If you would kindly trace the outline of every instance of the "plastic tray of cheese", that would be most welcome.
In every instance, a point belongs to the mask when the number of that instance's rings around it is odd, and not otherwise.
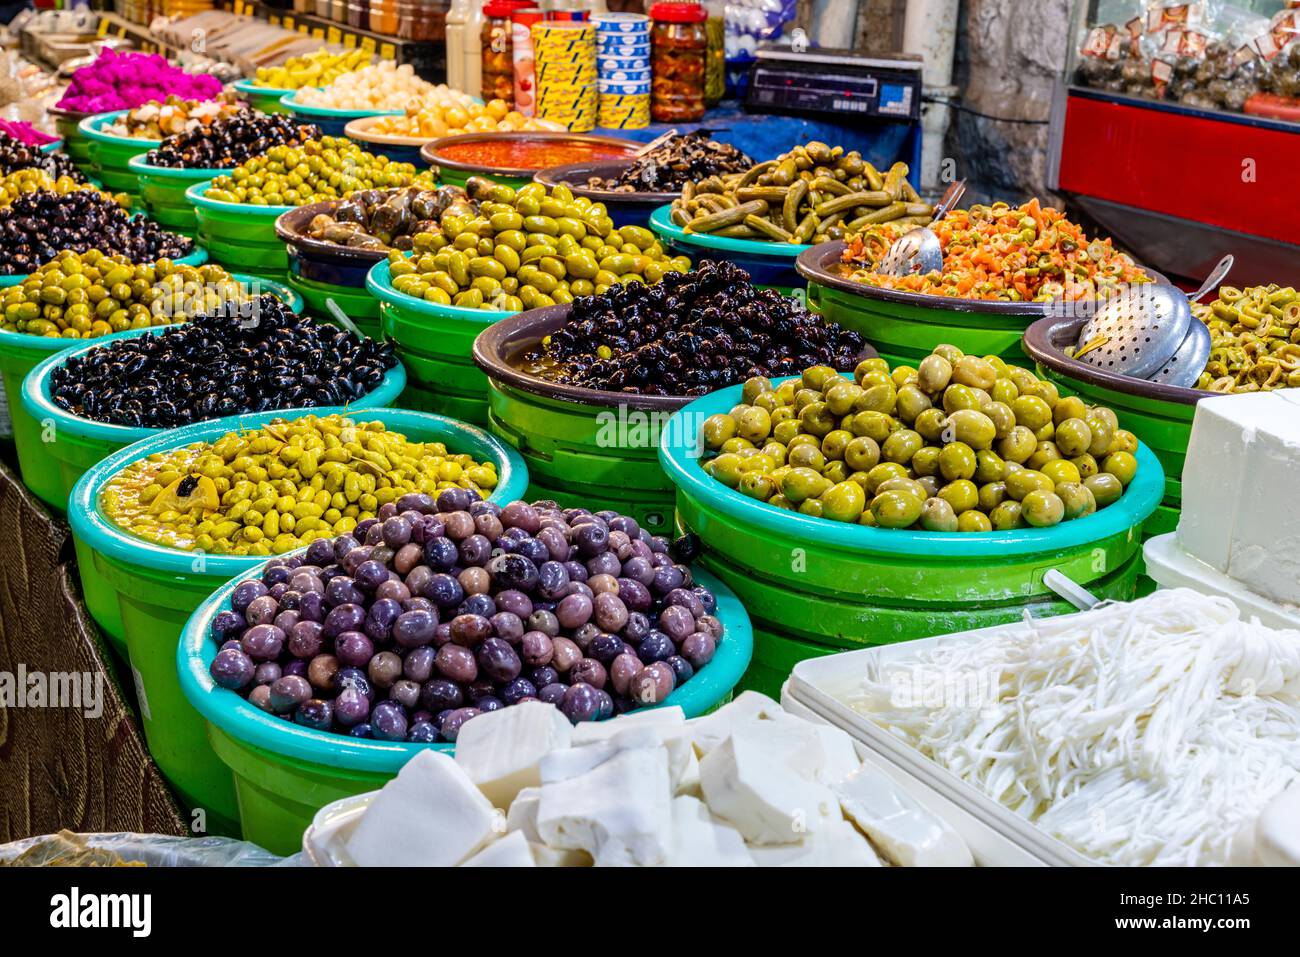
[[[867,756],[920,800],[925,788],[935,793],[926,806],[940,815],[944,806],[953,806],[971,823],[969,830],[958,827],[960,817],[946,816],[976,852],[978,827],[987,829],[995,846],[1008,856],[997,861],[1008,865],[1032,863],[1054,866],[1097,866],[1093,862],[964,782],[853,709],[845,702],[857,691],[859,682],[872,662],[881,665],[914,657],[918,650],[942,642],[976,642],[987,635],[1018,626],[1000,625],[983,629],[809,659],[795,666],[783,695],[821,719],[845,731],[869,752]],[[1017,849],[1027,859],[1014,861]]]

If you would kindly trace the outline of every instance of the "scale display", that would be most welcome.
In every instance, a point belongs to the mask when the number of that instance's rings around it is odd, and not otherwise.
[[[746,97],[746,108],[752,111],[809,115],[855,115],[859,117],[910,121],[919,118],[921,79],[920,60],[867,58],[846,51],[812,50],[797,53],[788,49],[760,49],[752,69]]]

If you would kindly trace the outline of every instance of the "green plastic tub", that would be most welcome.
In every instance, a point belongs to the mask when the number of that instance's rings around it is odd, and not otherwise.
[[[407,370],[408,385],[401,402],[406,407],[432,411],[481,425],[488,422],[488,384],[486,375],[476,366],[472,358],[474,340],[489,324],[517,313],[439,305],[403,294],[392,287],[388,261],[375,264],[367,276],[366,287],[381,303],[380,324],[383,337],[392,343]]]
[[[109,191],[126,193],[130,198],[133,207],[141,205],[140,186],[137,172],[129,167],[130,160],[161,145],[162,140],[120,136],[104,132],[104,128],[125,116],[130,111],[122,110],[92,116],[82,120],[79,129],[88,142],[89,155],[94,177]]]
[[[630,156],[643,145],[631,140],[577,133],[559,132],[526,131],[501,133],[464,133],[432,140],[420,148],[420,156],[426,164],[438,168],[440,183],[464,188],[470,177],[481,177],[518,189],[533,181],[535,174],[544,167],[518,167],[488,166],[478,162],[461,161],[449,158],[444,153],[445,147],[475,143],[583,143],[601,150],[600,159],[613,159]],[[549,162],[544,165],[548,168],[554,164]]]
[[[275,222],[278,216],[294,208],[289,206],[250,205],[206,199],[205,193],[212,183],[209,179],[188,186],[184,195],[195,211],[198,238],[208,250],[215,261],[231,270],[279,280],[284,278],[287,269],[288,259],[284,243],[275,235]]]
[[[801,253],[814,247],[799,244],[719,237],[704,233],[689,233],[670,219],[671,203],[654,209],[649,218],[649,227],[675,255],[687,255],[696,263],[708,259],[731,262],[747,271],[753,283],[759,287],[776,289],[787,296],[802,291],[805,284],[795,265]]]
[[[264,113],[290,113],[291,111],[281,103],[283,97],[294,92],[293,90],[260,86],[248,78],[234,82],[233,90],[254,109]]]
[[[63,142],[62,149],[82,172],[87,175],[92,175],[93,171],[89,149],[89,141],[80,130],[80,122],[97,114],[64,110],[57,107],[51,107],[47,110],[54,119],[56,130]]]
[[[198,230],[194,206],[185,194],[191,185],[231,173],[231,169],[179,169],[149,165],[146,153],[130,158],[128,168],[137,178],[139,195],[150,217],[167,228],[194,237]]]
[[[829,320],[861,333],[892,364],[917,365],[936,345],[947,342],[974,356],[997,355],[1011,364],[1029,366],[1019,344],[1027,326],[1046,315],[1046,306],[1041,303],[1020,303],[965,300],[882,289],[849,280],[840,266],[844,242],[831,242],[809,248],[798,256],[797,272],[808,281],[808,305]]]
[[[235,576],[243,576],[267,559],[259,557],[204,555],[163,547],[136,537],[115,525],[99,508],[100,490],[125,465],[148,455],[215,438],[237,428],[253,428],[282,415],[279,411],[216,420],[166,432],[115,452],[86,472],[73,490],[68,515],[74,538],[83,544],[90,560],[78,568],[83,580],[97,575],[117,595],[130,665],[134,676],[149,750],[187,807],[207,809],[210,828],[232,833],[239,818],[231,774],[209,745],[202,719],[183,696],[177,677],[177,645],[187,620],[211,594]],[[414,439],[446,441],[451,448],[496,461],[500,483],[492,498],[500,502],[518,498],[527,486],[527,472],[517,454],[480,429],[437,416],[403,410],[377,409],[366,411],[366,420],[379,420]],[[345,410],[314,410],[322,415]]]
[[[346,110],[304,105],[297,101],[297,90],[283,95],[279,103],[284,111],[292,115],[302,124],[315,124],[325,136],[344,137],[347,124],[356,119],[380,116],[402,115],[405,110]],[[362,144],[362,148],[368,148],[367,144]]]
[[[1159,461],[1147,446],[1138,444],[1138,474],[1118,502],[1090,516],[1047,529],[1028,528],[1002,532],[950,534],[877,528],[833,522],[783,510],[754,501],[708,477],[698,464],[698,427],[711,414],[724,413],[741,400],[741,385],[700,398],[677,413],[694,428],[669,426],[660,450],[661,463],[677,491],[676,503],[679,527],[701,537],[704,564],[735,589],[759,628],[775,635],[839,650],[948,633],[981,614],[1017,617],[1021,607],[1056,600],[1041,578],[1054,568],[1087,588],[1108,579],[1138,555],[1142,525],[1159,504],[1165,483]],[[1116,597],[1132,597],[1120,578]]]
[[[208,671],[218,645],[209,637],[212,617],[230,607],[230,595],[240,581],[260,576],[260,567],[228,583],[204,602],[187,623],[174,659],[184,695],[206,720],[213,751],[233,772],[243,838],[279,854],[291,854],[301,847],[301,835],[318,809],[333,801],[384,786],[411,757],[426,747],[453,753],[455,743],[419,744],[366,740],[308,729],[268,715],[234,693],[216,686]],[[718,601],[717,615],[726,629],[713,659],[667,698],[660,707],[680,706],[689,718],[704,714],[726,700],[749,664],[754,642],[749,621],[741,602],[720,582],[706,572],[696,572],[697,581],[714,591]]]
[[[34,366],[48,356],[85,340],[56,337],[37,336],[0,330],[0,379],[3,383],[3,401],[8,414],[0,417],[0,439],[11,438],[20,445],[25,441],[39,441],[36,423],[23,415],[21,401],[22,382]],[[175,261],[187,265],[200,265],[208,260],[207,252],[200,247],[192,253]],[[22,284],[28,275],[0,276],[0,289]]]

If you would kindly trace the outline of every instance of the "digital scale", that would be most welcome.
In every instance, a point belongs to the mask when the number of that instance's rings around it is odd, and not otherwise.
[[[848,50],[829,48],[811,48],[797,52],[788,45],[764,44],[757,49],[746,92],[745,108],[752,112],[791,114],[841,122],[850,117],[878,120],[918,121],[920,114],[922,83],[922,58],[914,55],[867,56]]]

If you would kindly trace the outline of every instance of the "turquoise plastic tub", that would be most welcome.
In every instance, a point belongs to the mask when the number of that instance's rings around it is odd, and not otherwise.
[[[187,188],[197,182],[208,181],[218,176],[231,174],[232,169],[180,169],[150,165],[147,161],[148,154],[141,154],[131,158],[127,166],[137,178],[139,195],[150,217],[168,229],[191,236],[197,236],[197,225],[194,206],[186,197]]]
[[[301,835],[318,809],[331,801],[384,786],[415,753],[428,748],[453,753],[454,743],[424,744],[367,740],[309,729],[266,714],[235,693],[215,685],[208,670],[219,646],[210,638],[211,619],[230,606],[230,596],[239,582],[260,577],[261,565],[223,586],[200,606],[186,624],[175,657],[181,691],[205,720],[214,750],[233,771],[243,837],[276,853],[289,854],[301,846]],[[735,595],[712,575],[696,571],[697,581],[714,591],[718,602],[717,615],[726,629],[713,659],[657,707],[680,706],[688,718],[707,713],[727,698],[750,663],[754,639],[747,614]]]
[[[776,289],[787,295],[804,288],[805,282],[796,270],[795,262],[800,253],[812,247],[808,245],[720,237],[699,233],[689,233],[670,220],[671,204],[667,204],[654,210],[649,217],[649,228],[670,247],[673,253],[687,255],[696,263],[706,259],[729,261],[746,270],[756,286]]]
[[[133,670],[149,751],[186,806],[207,808],[210,827],[215,818],[227,832],[233,832],[238,818],[232,778],[207,741],[203,720],[186,701],[177,682],[176,646],[188,618],[212,593],[235,576],[242,576],[266,561],[266,557],[198,554],[160,546],[135,536],[113,523],[98,507],[103,486],[124,466],[148,455],[214,439],[232,430],[254,428],[286,414],[283,410],[221,419],[171,430],[121,449],[88,470],[73,489],[67,520],[89,560],[78,565],[82,582],[117,594],[129,662]],[[527,486],[527,469],[517,454],[480,429],[439,416],[397,409],[373,409],[358,418],[377,420],[415,440],[445,441],[452,450],[497,463],[499,483],[491,498],[503,502],[519,498]],[[319,415],[346,412],[342,409],[310,410]]]
[[[281,101],[284,96],[291,94],[295,90],[258,86],[251,80],[246,78],[235,82],[232,87],[238,95],[248,103],[253,109],[266,113],[287,113],[292,112],[282,105]]]
[[[129,160],[159,146],[162,141],[158,139],[127,137],[107,133],[102,130],[126,115],[128,109],[90,116],[80,122],[80,131],[88,142],[88,151],[94,177],[109,191],[126,193],[131,198],[132,206],[140,206],[140,188],[137,174],[130,169]]]
[[[278,216],[296,207],[232,203],[209,199],[205,195],[212,182],[208,179],[188,187],[184,195],[195,210],[197,236],[217,262],[230,269],[278,280],[283,278],[287,270],[288,258],[284,243],[275,234],[275,222]]]
[[[392,287],[389,263],[385,260],[375,264],[366,277],[366,289],[381,302],[380,325],[383,337],[393,343],[408,372],[408,389],[402,400],[404,405],[450,415],[478,424],[486,424],[488,420],[488,378],[475,364],[472,357],[474,339],[491,323],[519,313],[439,305],[401,293]]]
[[[347,124],[354,120],[367,117],[403,115],[405,110],[347,110],[305,105],[298,102],[296,98],[297,90],[283,95],[280,102],[284,110],[290,113],[301,122],[315,124],[326,136],[344,137]],[[363,148],[367,148],[369,144],[362,144]]]
[[[39,152],[46,154],[52,154],[58,151],[62,147],[64,140],[60,138],[56,140],[39,147]]]
[[[697,429],[709,415],[724,413],[741,400],[741,385],[698,399],[677,413],[663,432],[659,461],[676,489],[678,527],[700,535],[704,563],[735,590],[762,631],[798,642],[840,650],[952,632],[955,625],[979,616],[1015,619],[1026,605],[1040,614],[1054,613],[1058,599],[1042,581],[1046,570],[1056,569],[1085,587],[1109,587],[1140,551],[1142,525],[1157,508],[1165,487],[1160,462],[1148,447],[1138,444],[1138,473],[1117,502],[1089,516],[1052,527],[981,533],[943,533],[875,528],[826,520],[783,510],[749,498],[710,478],[698,465]],[[1132,598],[1134,576],[1120,577],[1109,597]]]

